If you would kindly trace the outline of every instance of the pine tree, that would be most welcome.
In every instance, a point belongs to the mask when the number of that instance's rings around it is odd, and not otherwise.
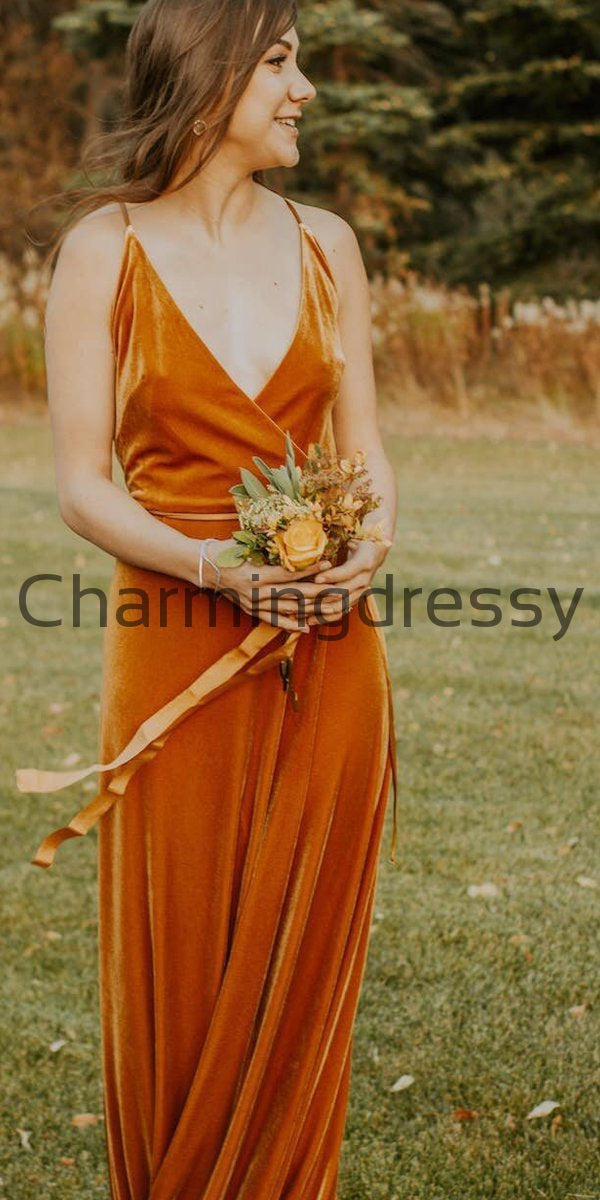
[[[416,214],[428,208],[428,198],[419,178],[414,147],[423,143],[432,114],[425,86],[428,75],[427,64],[402,25],[407,3],[360,3],[356,0],[314,0],[301,6],[297,30],[301,42],[300,61],[317,88],[317,96],[308,108],[303,133],[302,159],[297,170],[298,188],[309,203],[326,204],[351,221],[358,233],[370,267],[390,265],[400,230],[411,230]],[[424,1],[421,6],[437,16],[440,6]]]
[[[474,283],[484,275],[495,283],[519,280],[523,290],[531,286],[558,294],[565,290],[582,294],[600,285],[600,192],[597,184],[600,165],[600,10],[596,0],[484,0],[476,5],[462,0],[449,0],[456,20],[452,58],[442,67],[444,80],[437,98],[435,128],[427,144],[440,173],[431,182],[435,202],[428,219],[423,220],[420,244],[413,248],[415,262],[451,280]]]

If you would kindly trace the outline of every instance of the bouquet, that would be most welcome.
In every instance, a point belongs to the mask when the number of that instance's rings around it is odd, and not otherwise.
[[[372,494],[370,477],[366,474],[364,452],[359,449],[350,460],[325,452],[318,442],[309,444],[307,459],[301,469],[296,466],[290,433],[285,432],[286,462],[273,469],[256,456],[252,459],[265,478],[265,484],[248,469],[240,469],[241,482],[229,489],[234,497],[241,527],[232,533],[237,545],[224,548],[215,560],[219,566],[234,567],[247,560],[256,564],[282,565],[288,571],[304,571],[325,558],[335,565],[349,542],[356,540],[372,540],[388,546],[392,543],[385,536],[381,522],[364,529],[362,522],[365,516],[380,505],[382,497]]]

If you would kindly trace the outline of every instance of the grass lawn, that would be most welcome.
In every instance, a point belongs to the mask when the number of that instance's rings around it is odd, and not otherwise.
[[[382,846],[375,916],[355,1035],[352,1085],[338,1200],[600,1200],[600,876],[597,791],[600,631],[598,453],[592,446],[389,435],[386,443],[399,478],[400,512],[396,545],[383,569],[394,573],[394,624],[386,632],[394,680],[399,766],[399,834],[396,867],[387,862],[391,827],[391,796]],[[68,586],[49,582],[34,591],[41,611],[63,617],[64,625],[45,630],[27,624],[18,612],[18,586],[31,574],[81,572],[83,585],[107,588],[113,559],[69,531],[58,515],[48,426],[33,422],[4,427],[0,453],[4,533],[2,552],[2,883],[5,950],[3,977],[3,1156],[0,1196],[15,1200],[108,1198],[102,1121],[74,1127],[76,1114],[102,1115],[96,953],[96,832],[61,847],[50,872],[28,863],[44,834],[70,817],[94,793],[96,777],[56,794],[21,796],[13,784],[15,766],[60,767],[74,750],[84,763],[95,761],[102,636],[91,603],[80,629],[71,626]],[[460,592],[462,611],[437,610],[440,621],[460,620],[455,627],[439,627],[427,618],[427,596],[442,586]],[[472,626],[471,619],[491,620],[468,603],[474,588],[497,588],[501,622],[487,629]],[[514,588],[539,589],[540,622],[529,629],[510,624],[532,616],[510,608]],[[548,589],[568,608],[576,588],[585,589],[564,637]],[[410,622],[404,623],[403,589],[417,589]],[[526,1118],[545,1099],[559,1104],[547,1117]],[[407,1088],[391,1090],[403,1074],[414,1078]]]

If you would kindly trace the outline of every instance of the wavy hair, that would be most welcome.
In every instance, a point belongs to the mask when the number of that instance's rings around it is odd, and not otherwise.
[[[60,194],[67,200],[68,217],[54,237],[45,264],[55,257],[69,228],[80,218],[110,201],[143,202],[160,196],[168,187],[195,142],[199,151],[197,163],[174,190],[178,190],[198,174],[215,153],[225,135],[230,118],[262,55],[297,21],[297,0],[147,0],[134,22],[127,41],[121,117],[115,129],[100,136],[100,149],[92,155],[86,147],[81,158],[84,174],[94,171],[107,182],[71,188]],[[198,117],[207,122],[208,129],[197,138],[191,128]],[[253,178],[266,187],[262,171],[253,172]]]

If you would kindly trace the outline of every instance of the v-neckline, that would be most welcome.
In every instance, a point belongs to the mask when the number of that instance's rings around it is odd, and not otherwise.
[[[193,325],[175,299],[152,261],[131,222],[126,226],[126,232],[135,243],[168,302],[190,334],[207,355],[221,374],[235,390],[241,396],[253,405],[257,405],[287,363],[297,342],[303,322],[307,293],[306,279],[307,271],[305,236],[305,226],[284,196],[283,198],[295,218],[300,234],[301,273],[301,289],[299,307],[294,332],[283,355],[267,380],[254,397],[250,396],[235,380]]]

